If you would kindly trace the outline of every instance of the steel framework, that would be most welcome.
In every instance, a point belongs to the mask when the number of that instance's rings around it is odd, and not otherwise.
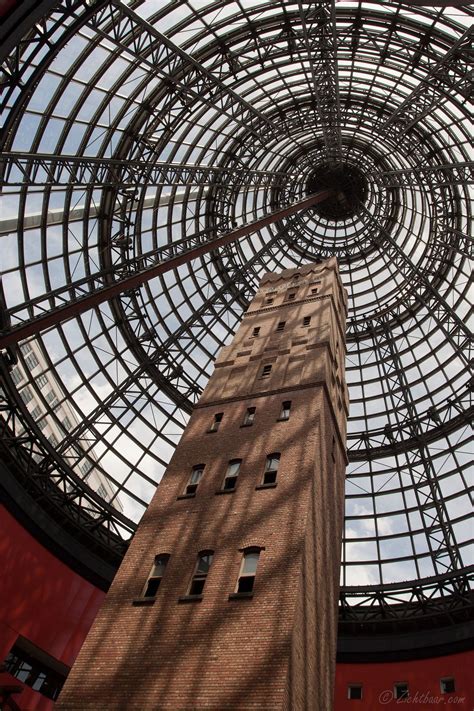
[[[336,255],[350,296],[347,338],[347,376],[350,393],[346,522],[340,616],[343,634],[431,628],[468,618],[471,608],[468,579],[470,424],[472,417],[471,333],[469,329],[473,162],[470,150],[472,11],[465,5],[438,8],[399,2],[383,4],[265,0],[180,0],[155,7],[140,0],[45,0],[7,19],[1,53],[2,121],[0,179],[3,209],[0,234],[5,260],[2,291],[2,453],[26,494],[67,531],[110,565],[116,565],[149,501],[210,372],[217,350],[230,338],[263,273]],[[78,419],[53,447],[41,424],[57,416],[44,386],[46,373]],[[84,461],[107,478],[124,512],[92,490],[81,471]],[[43,352],[45,366],[31,368],[24,347],[31,340]],[[35,392],[40,414],[28,404],[27,389]],[[310,198],[315,191],[331,199],[322,203]]]

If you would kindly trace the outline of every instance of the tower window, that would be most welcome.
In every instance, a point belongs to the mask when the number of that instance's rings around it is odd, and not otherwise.
[[[224,490],[231,490],[235,489],[238,475],[239,475],[240,467],[242,460],[240,459],[236,459],[228,461],[229,462],[224,480],[223,487]]]
[[[268,297],[267,299],[266,297],[266,303],[268,304],[272,304],[274,300],[272,297]]]
[[[276,482],[278,470],[280,459],[280,453],[273,453],[268,455],[266,461],[263,479],[263,484],[275,484]]]
[[[253,424],[255,418],[256,408],[254,407],[251,407],[247,408],[246,413],[244,417],[243,426],[249,426]]]
[[[205,465],[204,464],[200,464],[193,467],[189,481],[186,487],[185,494],[190,495],[195,494],[200,480],[203,474],[204,469]]]
[[[408,683],[404,682],[398,682],[400,683],[395,683],[394,688],[394,696],[396,700],[400,699],[407,698],[409,693]]]
[[[160,554],[155,557],[153,566],[145,587],[143,595],[145,597],[155,597],[161,583],[165,570],[167,564],[170,557],[169,554]]]
[[[309,326],[311,321],[311,317],[309,316],[305,316],[303,319],[303,327],[305,327]]]
[[[282,321],[278,323],[276,330],[278,332],[280,332],[284,330],[286,322],[284,321]]]
[[[252,548],[244,551],[241,566],[240,573],[238,579],[236,593],[250,593],[253,591],[260,552],[260,549]]]
[[[312,288],[311,290],[311,294],[315,295],[318,294],[318,288]]]
[[[255,327],[253,328],[252,337],[257,337],[259,335],[260,331],[260,327]]]
[[[440,681],[440,689],[442,694],[446,694],[455,692],[455,682],[454,678],[450,677],[446,678],[442,678]]]
[[[288,420],[290,416],[291,406],[291,401],[284,401],[282,404],[280,414],[278,419],[283,421]]]
[[[264,365],[262,370],[261,375],[262,378],[270,376],[272,368],[272,366],[271,364],[267,364],[265,365]]]
[[[295,300],[297,291],[292,291],[287,293],[286,298],[287,301]]]
[[[215,413],[213,421],[208,431],[211,432],[215,432],[218,430],[223,418],[223,414],[222,412],[220,413]]]
[[[349,685],[348,686],[348,693],[347,698],[351,700],[363,699],[362,698],[362,685],[360,684],[351,684]]]
[[[213,558],[213,551],[204,551],[199,554],[194,574],[189,589],[189,595],[200,595],[202,594],[207,577]]]

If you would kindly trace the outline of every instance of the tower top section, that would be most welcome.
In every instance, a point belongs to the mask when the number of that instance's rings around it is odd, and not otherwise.
[[[341,439],[345,443],[345,423],[348,410],[348,397],[344,374],[345,350],[345,325],[347,309],[347,295],[340,280],[336,258],[332,258],[324,262],[309,264],[300,268],[265,274],[231,344],[222,348],[215,362],[215,370],[196,407],[215,406],[224,402],[259,398],[277,394],[289,398],[290,394],[302,389],[322,387],[326,389]]]
[[[348,297],[339,274],[337,259],[333,257],[327,260],[315,263],[310,263],[300,268],[282,270],[280,273],[268,272],[262,278],[258,290],[243,319],[248,318],[257,311],[285,307],[289,307],[308,300],[319,300],[327,298],[333,299],[335,315],[344,341]]]

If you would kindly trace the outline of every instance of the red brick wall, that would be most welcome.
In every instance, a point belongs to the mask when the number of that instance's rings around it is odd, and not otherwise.
[[[280,285],[276,307],[260,309],[263,297],[259,295],[247,314],[232,345],[219,355],[215,372],[185,432],[69,678],[57,708],[65,710],[128,709],[281,709],[286,708],[328,711],[332,704],[341,526],[343,504],[345,395],[343,385],[327,383],[344,351],[339,327],[340,350],[336,356],[334,326],[336,317],[331,296],[335,270],[324,270],[322,295],[306,302],[310,270],[294,304],[280,306],[290,274],[281,279],[268,278],[266,286]],[[253,598],[228,599],[235,590],[243,549],[249,546],[262,547]],[[178,601],[186,594],[199,551],[216,551],[201,601]],[[141,594],[155,555],[163,552],[171,556],[154,604],[133,604]],[[267,454],[282,452],[276,488],[260,489]],[[235,492],[218,495],[229,459],[243,459]],[[181,499],[193,465],[206,465],[195,499]],[[282,400],[292,400],[290,420],[278,423]],[[218,433],[207,433],[215,412],[225,412]],[[253,426],[241,427],[248,406],[257,407]],[[270,379],[260,379],[261,366],[270,359],[274,366]],[[330,407],[328,392],[338,388],[340,403]],[[311,329],[301,329],[303,315],[312,314]],[[285,333],[275,334],[276,322],[287,320]],[[262,331],[261,338],[251,339],[250,334],[257,323]]]

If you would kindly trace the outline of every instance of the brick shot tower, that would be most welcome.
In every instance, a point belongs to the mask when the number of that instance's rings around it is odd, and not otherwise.
[[[194,412],[67,681],[57,706],[60,711],[89,711],[235,709],[328,711],[332,709],[345,466],[345,431],[348,403],[344,374],[346,298],[335,259],[265,276],[231,344],[221,349],[214,372]]]

